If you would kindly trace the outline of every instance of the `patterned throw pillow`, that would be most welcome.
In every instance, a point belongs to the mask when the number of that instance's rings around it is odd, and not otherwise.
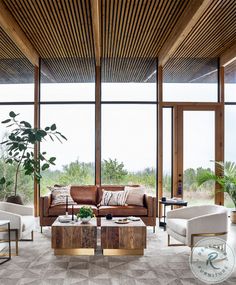
[[[145,191],[146,190],[142,187],[133,187],[125,186],[125,188],[124,192],[127,192],[127,197],[126,202],[128,205],[132,205],[143,206],[143,202]]]
[[[52,198],[52,206],[59,205],[63,204],[64,206],[66,203],[66,197],[68,197],[68,203],[69,205],[74,204],[76,204],[73,200],[70,194],[70,186],[65,186],[57,187],[59,186],[55,186],[53,187],[48,187],[51,192]]]
[[[115,205],[121,205],[121,206],[125,205],[128,193],[129,192],[121,191],[107,191],[103,190],[103,193],[101,203],[100,205],[104,206]]]

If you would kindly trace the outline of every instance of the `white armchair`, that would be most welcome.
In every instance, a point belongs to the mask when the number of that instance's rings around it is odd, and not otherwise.
[[[200,206],[195,206],[177,209],[171,211],[167,213],[167,220],[168,246],[175,245],[180,245],[178,244],[170,244],[170,237],[171,237],[185,245],[192,247],[201,239],[207,236],[218,236],[226,241],[228,228],[227,227],[228,223],[227,218],[227,210],[225,207],[216,205],[204,205]]]
[[[8,220],[10,221],[11,233],[11,240],[16,242],[16,255],[18,255],[18,242],[19,240],[24,241],[33,241],[33,232],[35,228],[35,221],[33,213],[33,208],[26,206],[11,203],[5,202],[0,202],[0,220]],[[31,235],[31,239],[26,239],[26,237],[30,235]]]

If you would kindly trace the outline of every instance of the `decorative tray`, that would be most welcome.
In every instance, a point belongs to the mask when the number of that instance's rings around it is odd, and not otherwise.
[[[130,221],[126,219],[119,219],[114,221],[116,222],[114,223],[121,224],[128,224]]]

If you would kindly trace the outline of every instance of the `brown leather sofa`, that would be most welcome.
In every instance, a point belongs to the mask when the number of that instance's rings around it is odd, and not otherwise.
[[[100,217],[104,217],[108,214],[112,214],[114,217],[131,216],[136,216],[140,217],[147,226],[151,226],[155,227],[156,223],[156,198],[148,195],[144,193],[143,202],[143,206],[130,205],[124,206],[99,206],[102,198],[102,189],[112,191],[119,191],[124,190],[124,186],[111,186],[108,185],[104,186],[71,186],[71,195],[73,199],[78,205],[74,205],[74,214],[78,213],[80,208],[85,205],[91,206],[98,220],[98,226],[100,223]],[[40,197],[40,222],[41,230],[43,226],[51,226],[58,216],[65,214],[65,205],[61,205],[51,206],[51,195],[48,196]],[[69,214],[71,214],[72,207],[68,207],[69,209]]]

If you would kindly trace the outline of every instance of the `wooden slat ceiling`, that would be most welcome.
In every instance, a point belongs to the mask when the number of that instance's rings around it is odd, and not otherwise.
[[[180,18],[187,5],[191,4],[191,0],[101,0],[100,14],[101,26],[102,72],[102,81],[112,81],[125,82],[154,80],[153,71],[159,51],[168,37],[172,29]],[[89,82],[94,81],[95,60],[92,25],[91,6],[90,0],[3,0],[30,41],[57,82]],[[215,0],[191,31],[173,55],[173,58],[200,58],[193,73],[198,75],[208,59],[217,57],[236,40],[236,1],[230,0]],[[176,74],[186,66],[185,75],[193,65],[193,60],[184,61],[180,60],[176,61],[171,59],[165,66],[166,77],[169,73],[169,80],[174,80],[174,69]],[[6,59],[7,55],[12,58],[23,58],[19,51],[15,51],[8,39],[5,39],[6,44],[0,52],[0,59]],[[188,77],[188,81],[194,79]]]
[[[0,27],[0,84],[13,83],[33,83],[34,77],[34,67],[25,57],[12,41]]]
[[[26,0],[5,0],[4,2],[17,21],[20,26],[39,54],[57,82],[87,82],[94,81],[94,57],[93,40],[91,24],[91,9],[89,0]]]
[[[183,67],[181,58],[189,58],[187,59],[199,58],[207,63],[208,59],[219,57],[223,52],[225,50],[232,45],[236,38],[236,1],[228,0],[215,0],[212,4],[206,11],[173,55],[172,57],[179,59],[177,60],[170,59],[165,66],[165,74],[171,74],[175,70],[176,79],[172,76],[172,80],[182,80],[179,77],[180,72],[183,72]],[[187,67],[186,71],[190,68],[188,64],[191,60],[185,60]]]

